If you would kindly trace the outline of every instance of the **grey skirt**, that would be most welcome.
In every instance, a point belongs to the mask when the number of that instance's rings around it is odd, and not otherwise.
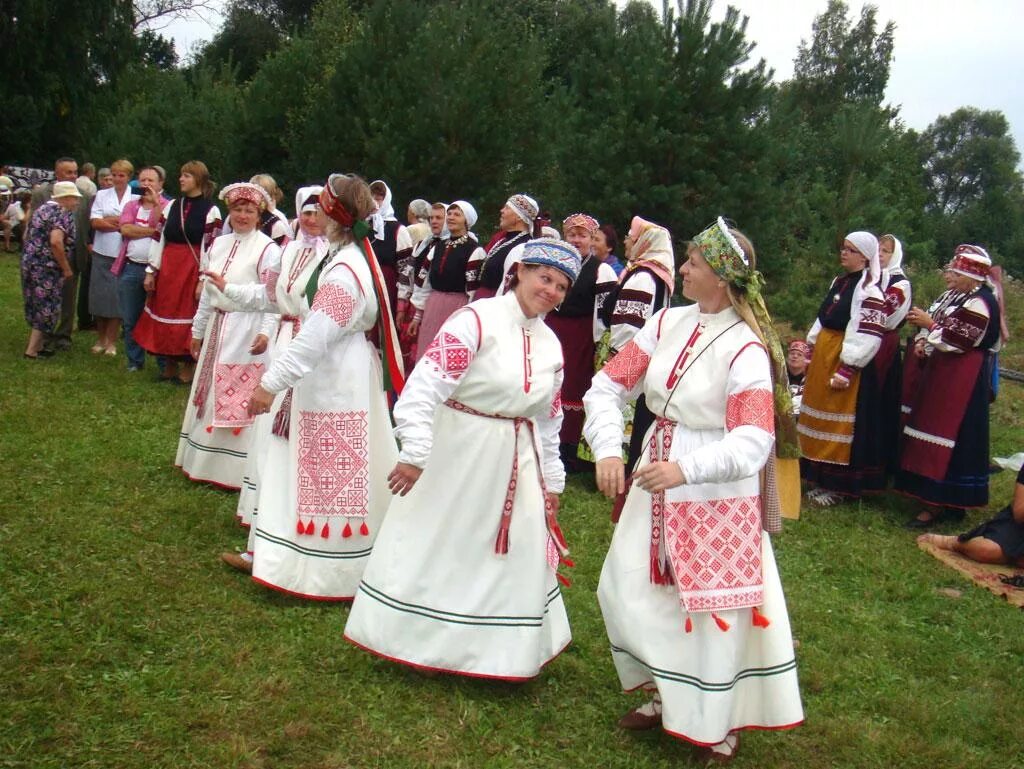
[[[94,316],[102,318],[121,318],[118,301],[117,290],[117,279],[110,270],[115,258],[94,252],[92,258],[89,289],[89,312]]]

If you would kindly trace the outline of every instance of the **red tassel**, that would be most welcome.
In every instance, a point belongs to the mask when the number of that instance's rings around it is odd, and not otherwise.
[[[685,621],[685,633],[692,633],[692,619],[688,614]]]
[[[556,576],[559,582],[566,587],[571,587],[571,581],[566,577],[560,573],[556,573]]]
[[[757,607],[752,607],[752,624],[757,627],[764,628],[769,627],[770,621],[760,613]]]
[[[345,538],[350,538],[352,535],[352,531],[350,523],[346,522],[346,524],[341,535]]]
[[[571,568],[575,567],[575,563],[567,557],[561,557],[561,563],[567,567]]]
[[[507,554],[509,549],[509,534],[507,528],[501,527],[498,533],[495,545],[495,552],[498,554]]]
[[[329,525],[326,521],[321,530],[320,535],[322,538],[327,539],[329,536],[330,531],[329,529]]]
[[[303,535],[305,532],[305,527],[300,518],[297,523],[296,531],[298,535]]]
[[[359,533],[363,536],[369,536],[369,529],[367,524],[364,520],[360,527]]]
[[[206,432],[208,433],[212,433],[214,428],[212,427],[214,426],[210,425],[206,428]]]
[[[712,617],[718,626],[722,631],[728,631],[730,627],[729,623],[712,612]]]
[[[232,430],[232,434],[235,436],[241,435],[240,434],[243,429],[239,427]]]
[[[306,526],[304,534],[309,535],[313,535],[315,531],[315,528],[313,520],[310,520]]]

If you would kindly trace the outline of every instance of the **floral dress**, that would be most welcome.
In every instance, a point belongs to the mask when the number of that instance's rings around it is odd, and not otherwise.
[[[50,237],[52,230],[58,229],[64,232],[65,253],[73,249],[75,237],[74,211],[63,208],[51,199],[33,213],[25,241],[21,263],[22,284],[26,322],[34,329],[45,332],[52,332],[60,322],[63,279],[61,269],[52,252]]]

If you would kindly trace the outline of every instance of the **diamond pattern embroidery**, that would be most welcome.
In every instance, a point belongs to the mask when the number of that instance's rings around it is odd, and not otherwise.
[[[615,382],[627,390],[631,390],[647,369],[651,357],[641,349],[634,341],[631,341],[604,366],[603,372]]]
[[[423,357],[433,362],[443,379],[458,381],[462,376],[472,359],[471,351],[462,341],[453,335],[442,331],[434,339],[427,348]]]
[[[300,416],[298,452],[298,516],[342,515],[349,517],[366,515],[368,499],[368,461],[367,418],[365,411],[343,412],[319,412],[303,411]]]
[[[760,500],[756,497],[738,497],[702,502],[670,503],[666,519],[667,543],[681,592],[686,598],[687,609],[692,612],[747,607],[760,604],[763,599],[761,552],[761,519]]]
[[[354,312],[355,302],[353,297],[342,287],[336,284],[326,283],[317,290],[311,310],[313,312],[319,311],[323,312],[339,326],[344,327],[350,323]]]
[[[264,368],[264,364],[217,364],[215,368],[215,380],[214,391],[216,395],[214,410],[214,419],[218,424],[233,423],[248,425],[253,421],[247,412],[250,396],[261,378]]]
[[[726,428],[729,432],[739,426],[748,425],[759,428],[774,435],[774,408],[773,395],[769,390],[761,389],[752,389],[731,395],[727,398],[726,417]]]

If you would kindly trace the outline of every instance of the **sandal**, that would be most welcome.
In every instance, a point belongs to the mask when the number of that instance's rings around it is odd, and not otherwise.
[[[819,494],[812,498],[812,501],[820,507],[828,507],[842,502],[842,495],[832,492],[821,490]]]
[[[1018,574],[1014,575],[999,575],[1000,582],[1011,587],[1024,589],[1024,575]]]

